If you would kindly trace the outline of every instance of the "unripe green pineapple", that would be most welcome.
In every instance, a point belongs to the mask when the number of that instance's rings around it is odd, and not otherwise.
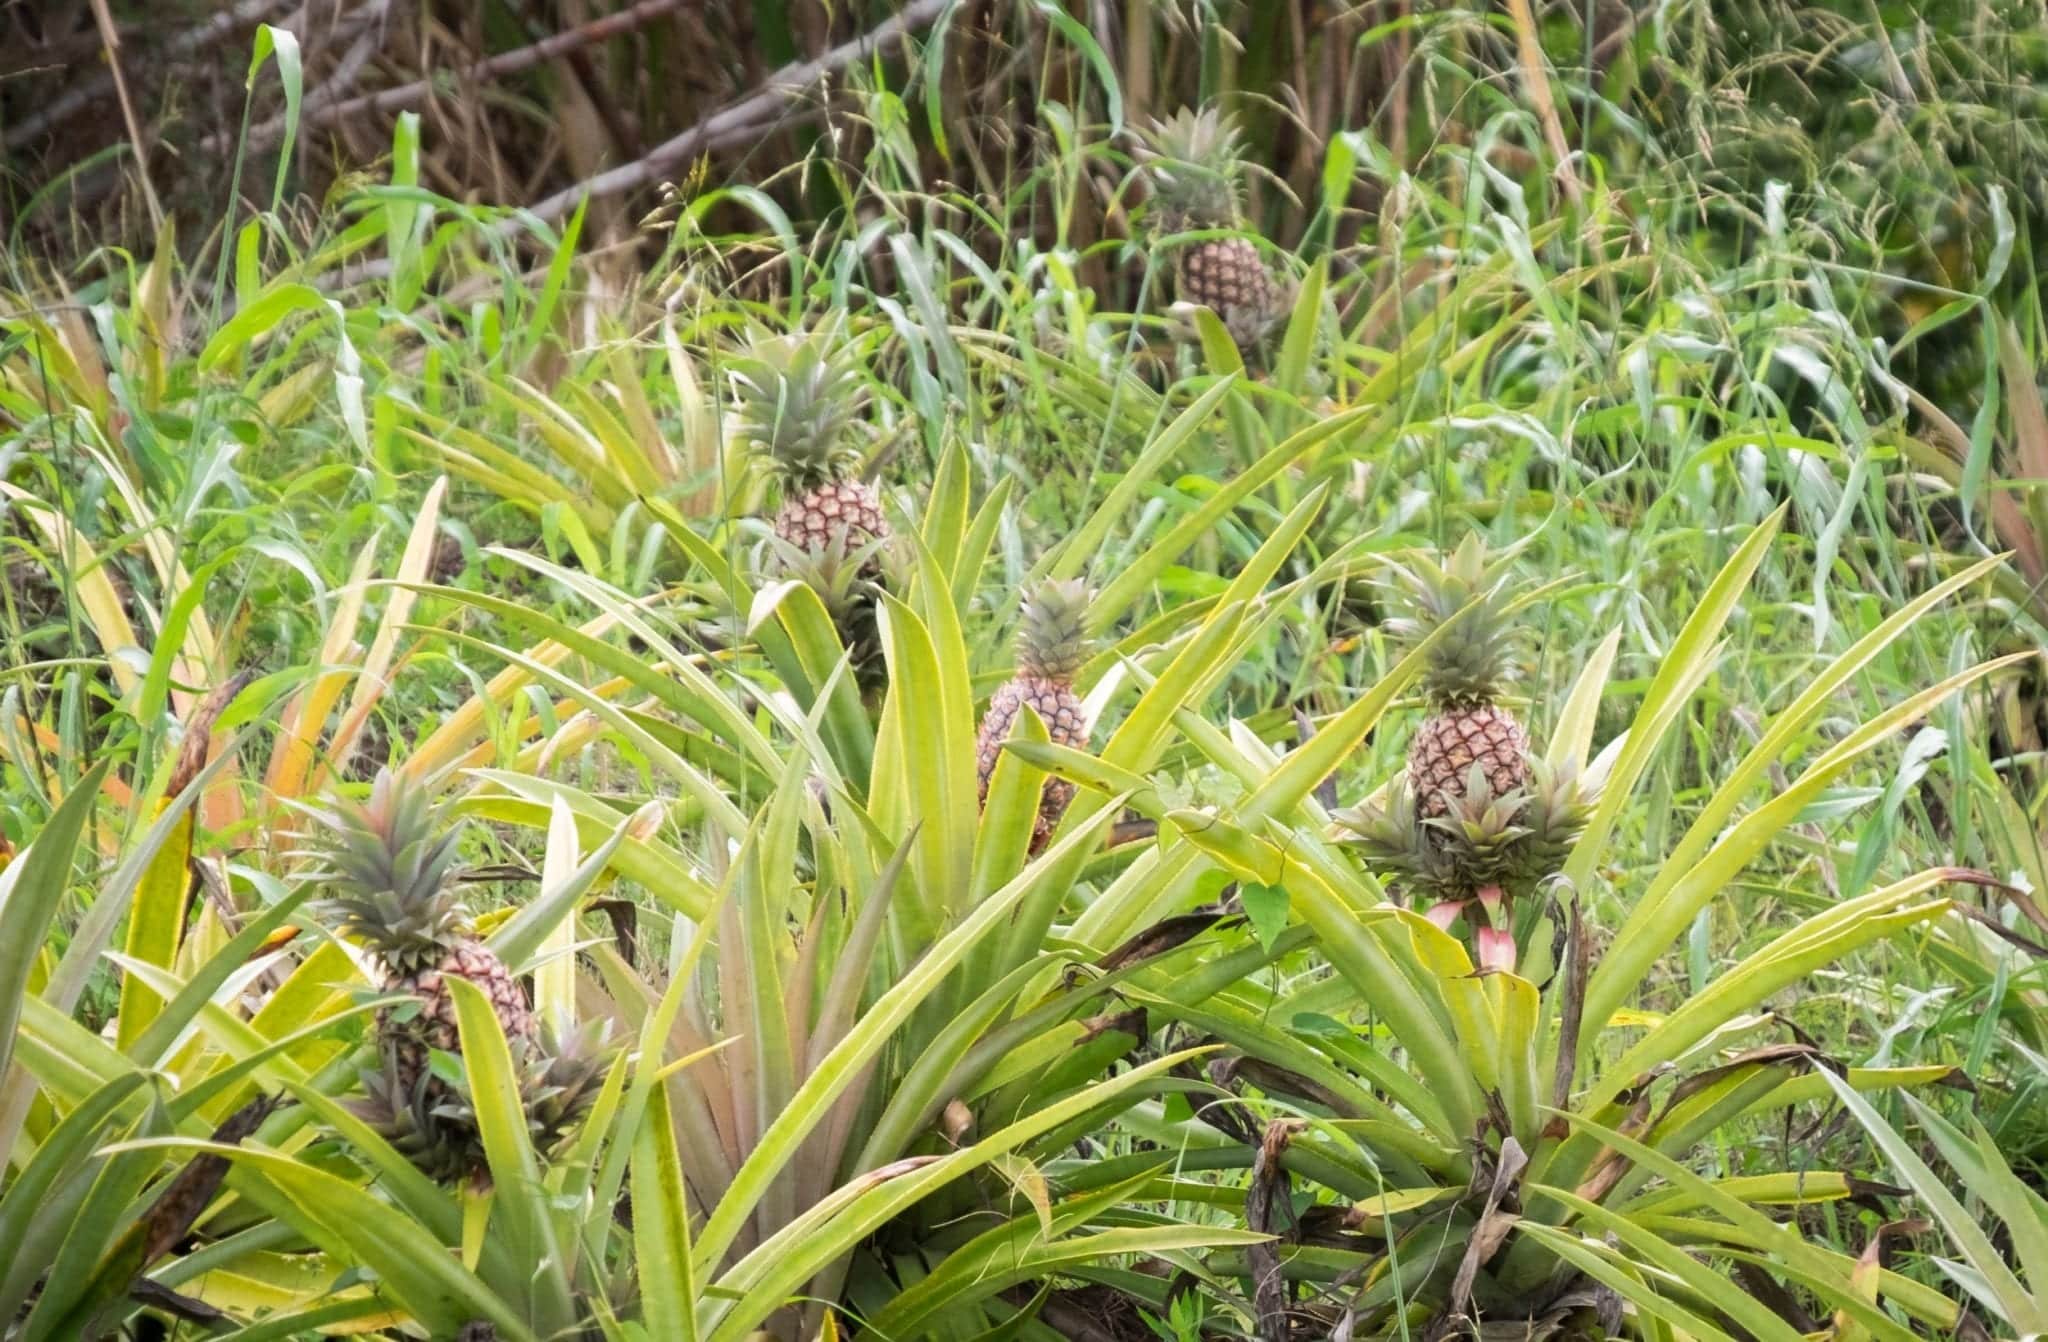
[[[1396,572],[1405,596],[1406,613],[1386,624],[1389,633],[1416,643],[1458,617],[1429,653],[1421,680],[1432,711],[1411,739],[1408,772],[1423,820],[1442,816],[1463,799],[1475,765],[1493,798],[1520,791],[1527,781],[1529,739],[1520,722],[1497,701],[1511,676],[1517,642],[1506,612],[1510,589],[1498,569],[1488,564],[1483,541],[1469,535],[1442,568],[1426,558]]]
[[[1151,188],[1151,211],[1161,234],[1243,228],[1241,143],[1233,120],[1216,108],[1186,109],[1141,131],[1140,153]],[[1291,303],[1291,287],[1275,282],[1254,242],[1244,237],[1202,239],[1175,249],[1176,294],[1181,301],[1211,307],[1241,346],[1257,342]]]
[[[866,399],[859,364],[836,323],[809,334],[758,337],[730,366],[740,437],[760,452],[782,485],[782,503],[772,522],[776,536],[802,550],[822,550],[839,534],[849,549],[890,534],[877,491],[854,474],[861,460],[848,431]]]
[[[1090,593],[1079,579],[1046,581],[1025,596],[1017,639],[1015,675],[995,692],[979,728],[977,745],[979,792],[984,804],[1004,740],[1008,738],[1023,707],[1029,705],[1042,720],[1053,743],[1078,748],[1088,745],[1089,729],[1083,704],[1073,690],[1073,679],[1087,656],[1086,622]],[[1075,794],[1072,782],[1055,778],[1045,781],[1030,851],[1042,850]]]
[[[324,824],[325,881],[331,892],[316,912],[338,935],[358,939],[375,961],[380,991],[416,998],[419,1006],[388,1006],[376,1013],[375,1026],[390,1093],[429,1110],[450,1094],[447,1084],[428,1071],[433,1050],[460,1055],[461,1047],[449,978],[464,977],[484,991],[516,1056],[530,1050],[537,1036],[537,1024],[520,985],[502,960],[476,937],[473,924],[451,877],[461,832],[430,801],[425,790],[383,769],[377,774],[367,806],[343,802],[315,814]]]

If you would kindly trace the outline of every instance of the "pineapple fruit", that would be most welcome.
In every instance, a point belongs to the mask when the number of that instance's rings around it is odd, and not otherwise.
[[[1039,585],[1024,598],[1017,641],[1015,675],[995,692],[979,728],[977,744],[979,795],[984,805],[1003,742],[1010,736],[1021,710],[1028,705],[1042,720],[1053,743],[1073,747],[1086,747],[1090,735],[1084,707],[1073,688],[1073,679],[1087,655],[1086,622],[1090,594],[1082,580],[1050,580]],[[1044,848],[1076,791],[1070,781],[1054,778],[1045,781],[1030,849],[1035,854]]]
[[[377,774],[367,805],[342,804],[325,813],[328,896],[318,914],[337,934],[357,940],[371,953],[381,991],[417,999],[416,1014],[398,1005],[379,1010],[374,1022],[389,1086],[397,1094],[436,1103],[448,1095],[448,1084],[428,1071],[431,1052],[461,1053],[455,1007],[448,979],[464,977],[485,993],[516,1056],[534,1049],[539,1028],[521,987],[504,962],[480,941],[452,878],[461,835],[430,802],[427,792],[384,769]]]
[[[561,1144],[588,1110],[614,1053],[598,1025],[560,1036],[540,1025],[511,969],[477,935],[452,879],[462,831],[430,803],[426,790],[386,771],[378,772],[367,805],[340,804],[314,815],[323,822],[325,867],[319,876],[332,892],[315,910],[336,933],[359,941],[371,954],[378,990],[413,1000],[380,1009],[373,1028],[380,1062],[360,1075],[363,1096],[350,1107],[429,1176],[445,1180],[482,1173],[484,1154],[477,1120],[465,1090],[431,1070],[434,1052],[462,1055],[450,979],[459,976],[481,988],[491,1003],[517,1067],[522,1105],[534,1146],[545,1155]]]
[[[759,336],[731,366],[740,436],[759,452],[782,484],[782,503],[771,524],[778,539],[801,551],[823,550],[838,535],[849,550],[890,535],[877,490],[854,474],[860,455],[849,439],[849,429],[864,402],[860,368],[835,325],[808,335]]]
[[[1488,563],[1483,543],[1476,535],[1467,537],[1443,567],[1423,557],[1412,568],[1395,570],[1405,593],[1406,612],[1385,626],[1395,636],[1418,643],[1458,617],[1431,651],[1423,673],[1423,689],[1432,711],[1411,740],[1407,772],[1425,820],[1443,816],[1466,794],[1470,772],[1477,765],[1493,798],[1518,792],[1528,779],[1528,732],[1497,700],[1511,677],[1516,646],[1506,609],[1508,586]]]
[[[1215,108],[1186,109],[1141,131],[1140,155],[1151,190],[1151,211],[1161,234],[1243,228],[1241,142],[1233,120]],[[1204,239],[1179,246],[1174,254],[1176,295],[1181,301],[1211,307],[1240,346],[1253,346],[1292,305],[1291,287],[1274,280],[1254,242],[1242,236]]]
[[[1481,968],[1512,970],[1516,961],[1512,899],[1555,872],[1589,817],[1593,796],[1573,769],[1552,769],[1531,755],[1527,731],[1498,700],[1510,674],[1515,648],[1508,585],[1476,536],[1467,538],[1444,566],[1420,559],[1413,568],[1397,569],[1408,612],[1387,624],[1389,631],[1416,643],[1449,624],[1428,655],[1422,678],[1431,713],[1411,739],[1406,770],[1391,783],[1384,805],[1367,802],[1337,816],[1374,865],[1432,901],[1425,915],[1447,930],[1463,915],[1472,930]]]
[[[809,334],[757,337],[731,367],[739,433],[760,454],[781,484],[782,500],[756,564],[763,572],[804,582],[820,596],[851,658],[856,681],[868,694],[878,693],[887,682],[876,617],[876,592],[890,583],[889,529],[877,490],[854,473],[860,459],[849,429],[865,400],[860,367],[835,323]]]

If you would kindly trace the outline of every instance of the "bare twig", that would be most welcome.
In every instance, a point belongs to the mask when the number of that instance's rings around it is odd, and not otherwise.
[[[98,33],[81,31],[63,36],[47,35],[40,41],[32,42],[8,51],[6,61],[0,64],[0,81],[32,77],[40,74],[66,71],[77,63],[95,58],[102,48]]]
[[[725,134],[760,119],[763,113],[777,109],[821,78],[867,56],[878,45],[911,32],[936,19],[954,0],[916,0],[869,32],[810,61],[791,64],[769,76],[761,90],[730,105],[660,145],[639,160],[599,174],[542,200],[529,213],[551,223],[571,212],[582,199],[614,196],[651,184]],[[500,225],[509,232],[521,226],[517,218]]]
[[[453,75],[459,83],[480,83],[507,77],[598,42],[636,30],[681,7],[683,0],[643,0],[639,4],[523,47],[483,60]],[[434,76],[328,105],[305,117],[302,124],[309,128],[327,125],[365,113],[380,114],[411,108],[427,100],[437,85],[450,77],[447,71]]]
[[[811,61],[792,64],[770,75],[761,89],[729,105],[629,164],[607,171],[544,199],[530,209],[506,215],[493,226],[492,235],[507,239],[528,228],[534,218],[553,223],[571,212],[582,199],[617,195],[653,183],[693,154],[710,152],[761,137],[774,117],[789,115],[788,101],[818,79],[868,55],[877,45],[910,32],[936,19],[954,0],[917,0],[871,31]],[[392,273],[389,258],[379,258],[339,277],[317,281],[324,288],[375,281]]]

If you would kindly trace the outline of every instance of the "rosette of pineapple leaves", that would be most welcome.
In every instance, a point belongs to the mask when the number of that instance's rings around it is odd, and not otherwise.
[[[116,1145],[151,1137],[286,1144],[307,1124],[304,1110],[272,1108],[280,1084],[310,1082],[345,1089],[354,1070],[339,1034],[366,1011],[329,985],[348,973],[345,957],[325,946],[302,955],[283,946],[302,898],[288,895],[230,928],[208,901],[186,923],[185,901],[198,803],[226,769],[236,741],[198,770],[138,770],[129,804],[136,819],[124,838],[119,814],[104,818],[113,843],[103,852],[83,839],[121,770],[107,757],[79,778],[0,877],[9,935],[0,959],[0,1072],[10,1076],[0,1100],[0,1147],[19,1158],[0,1169],[0,1335],[18,1339],[70,1338],[119,1328],[145,1308],[179,1317],[253,1319],[259,1311],[293,1308],[323,1294],[348,1265],[315,1251],[281,1254],[283,1191],[268,1181],[234,1178],[172,1150]],[[120,969],[125,981],[114,1018],[88,1026],[90,968],[104,957]],[[368,1292],[343,1286],[331,1300],[361,1309]],[[126,912],[132,932],[120,952],[105,949]],[[84,909],[59,937],[57,919],[72,896]],[[261,1005],[244,1007],[245,993],[266,984]],[[167,926],[182,934],[162,941],[154,931]],[[171,776],[182,784],[171,796],[161,790]]]
[[[779,757],[749,706],[779,718],[775,731],[822,744],[833,784],[865,797],[874,776],[885,694],[863,696],[855,671],[868,654],[848,647],[830,586],[822,591],[800,572],[761,578],[733,558],[734,535],[715,527],[709,533],[660,500],[645,501],[698,577],[659,598],[631,597],[600,577],[517,550],[492,550],[590,607],[592,619],[579,626],[528,603],[455,588],[422,587],[436,596],[477,609],[530,640],[522,647],[488,644],[468,634],[446,634],[466,648],[503,658],[505,670],[419,750],[435,766],[478,758],[484,722],[526,720],[520,696],[542,689],[582,741],[594,733],[626,731],[674,776],[687,812],[708,816],[729,833],[741,823],[727,798],[759,794],[780,776]],[[1089,601],[1087,624],[1096,649],[1073,679],[1084,698],[1141,652],[1144,665],[1163,665],[1206,629],[1225,594],[1155,604],[1154,587],[1171,566],[1240,509],[1286,497],[1288,469],[1318,452],[1341,444],[1377,412],[1363,409],[1329,417],[1284,438],[1129,552]],[[971,497],[974,469],[965,448],[949,447],[909,529],[896,536],[903,572],[891,584],[934,581],[917,576],[937,564],[967,645],[969,665],[1003,644],[1004,596],[1030,584],[998,570],[994,544],[1014,487],[1007,476],[977,503]],[[1153,436],[1084,520],[1025,579],[1081,579],[1164,471],[1212,437],[1235,382],[1225,377],[1198,390]],[[1329,494],[1320,489],[1286,500],[1280,522],[1240,560],[1256,581],[1233,582],[1229,598],[1259,597],[1262,606],[1235,635],[1241,645],[1281,616],[1287,602],[1370,570],[1363,537],[1327,550],[1309,575],[1273,582]],[[650,886],[677,892],[685,913],[706,906],[702,886],[678,876],[678,865],[630,841],[623,854]],[[537,784],[493,817],[536,826],[545,823],[548,799]],[[560,669],[566,655],[608,675],[584,684]],[[608,823],[602,809],[576,803],[589,838]],[[972,676],[969,694],[992,693],[1004,675]],[[871,617],[873,642],[886,646],[884,601]],[[986,599],[996,605],[1001,621],[976,628]],[[524,748],[536,763],[550,756],[536,744]]]
[[[690,973],[665,973],[602,944],[588,949],[633,1032],[658,1027],[673,1058],[718,1050],[660,1088],[676,1150],[646,1152],[647,1179],[689,1172],[666,1196],[673,1215],[634,1222],[669,1238],[644,1250],[672,1263],[687,1249],[693,1282],[661,1297],[662,1318],[692,1317],[706,1336],[739,1337],[766,1318],[788,1327],[787,1300],[841,1301],[903,1338],[1000,1325],[1018,1312],[987,1256],[1009,1241],[1030,1242],[1028,1282],[1066,1273],[1093,1254],[1185,1253],[1194,1237],[1248,1234],[1237,1227],[1130,1227],[1112,1202],[1059,1209],[1042,1167],[1134,1103],[1206,1083],[1185,1073],[1185,1054],[1158,1056],[1147,1017],[1126,1009],[1123,986],[1140,980],[1198,1001],[1275,954],[1262,945],[1198,938],[1216,916],[1167,921],[1148,912],[1179,902],[1179,872],[1145,852],[1097,858],[1104,832],[1129,806],[1158,815],[1156,799],[1082,794],[1033,857],[1046,772],[1016,747],[1046,740],[1043,721],[1019,712],[979,805],[974,637],[986,552],[971,536],[964,459],[954,453],[907,543],[914,560],[903,590],[879,599],[888,684],[858,752],[844,753],[827,733],[831,663],[807,712],[755,690],[760,665],[691,657],[644,607],[570,572],[560,579],[646,643],[655,673],[529,614],[527,624],[646,693],[624,704],[540,658],[499,650],[681,797],[661,831],[627,836],[613,862],[674,920],[672,937],[714,936],[718,951]],[[1278,581],[1323,500],[1319,493],[1290,509],[1215,598],[1161,611],[1081,674],[1102,667],[1121,717],[1100,741],[1103,767],[1142,781],[1233,668],[1357,557],[1331,557],[1302,577]],[[499,768],[462,802],[471,814],[528,822],[560,805],[585,826],[638,803]],[[1177,526],[1089,604],[1128,611],[1193,533]],[[1054,582],[1081,566],[1136,491],[1119,488],[1077,542],[1044,565]],[[1341,419],[1287,452],[1345,431]],[[1045,1246],[1041,1201],[1059,1229]],[[714,1281],[732,1285],[738,1297],[703,1294]],[[899,1306],[894,1293],[911,1282],[923,1288]],[[643,927],[663,921],[643,902]],[[806,605],[794,591],[777,611]]]
[[[889,1281],[933,1282],[890,1317],[927,1320],[938,1337],[977,1311],[1016,1315],[985,1268],[991,1247],[1029,1242],[1028,1271],[1049,1277],[1095,1257],[1177,1253],[1259,1238],[1233,1228],[1102,1224],[1120,1194],[1052,1205],[1037,1165],[1167,1078],[1188,1055],[1145,1058],[1110,1076],[1144,1041],[1143,1016],[1120,1009],[1117,983],[1205,953],[1182,925],[1097,962],[1039,943],[1008,945],[1018,908],[1046,902],[1047,883],[1097,836],[1079,830],[1001,885],[899,975],[875,973],[863,947],[906,930],[889,923],[904,859],[890,852],[863,884],[871,837],[840,849],[800,768],[748,826],[754,837],[663,980],[594,945],[616,1000],[593,999],[588,982],[561,996],[575,897],[635,828],[621,815],[610,840],[585,856],[566,798],[551,809],[540,898],[484,934],[493,956],[536,985],[535,1011],[546,1016],[573,1000],[621,1022],[635,1042],[549,1160],[520,1101],[518,1055],[487,995],[457,975],[447,980],[463,1087],[490,1184],[441,1185],[346,1101],[363,1054],[332,1037],[341,1023],[383,1005],[335,990],[351,966],[334,940],[252,956],[299,907],[295,897],[230,939],[186,982],[167,970],[147,977],[170,1001],[127,1057],[32,994],[9,992],[23,1019],[15,1056],[39,1083],[27,1122],[42,1139],[34,1164],[0,1193],[13,1298],[33,1302],[23,1337],[73,1337],[79,1320],[166,1306],[304,1329],[382,1322],[446,1336],[481,1320],[506,1339],[589,1336],[636,1316],[660,1336],[747,1337],[760,1322],[796,1318],[791,1299],[815,1276],[852,1280],[860,1311],[888,1309]],[[169,1262],[157,1242],[114,1237],[129,1214],[171,1194],[179,1166],[207,1168],[232,1195]],[[55,907],[99,778],[87,777],[58,818],[6,872],[22,917]],[[1005,763],[978,824],[1014,854],[1028,846],[1037,815],[1030,780]],[[768,889],[818,897],[805,956],[779,964]],[[727,1035],[752,1015],[697,1014],[707,985],[744,985],[745,1013],[791,1005],[786,1030]],[[298,1100],[240,1141],[218,1125],[259,1079]],[[166,1046],[193,1060],[177,1097],[154,1106],[137,1057],[167,1067]],[[270,1003],[244,1021],[239,1004],[250,975],[290,965]],[[799,816],[811,853],[829,855],[823,884],[793,885]],[[1208,982],[1225,983],[1266,958],[1240,947],[1206,969]],[[209,780],[194,781],[149,840],[158,845]],[[751,1134],[725,1176],[713,1159],[727,1133]],[[66,1218],[81,1211],[111,1238],[93,1251]],[[690,1041],[698,1018],[721,1027],[716,1055]],[[961,969],[1015,957],[992,987]],[[948,1189],[980,1170],[998,1199]],[[864,1248],[884,1224],[917,1234]],[[784,1106],[761,1106],[787,1075],[794,1084]],[[353,1268],[377,1285],[332,1287]],[[26,983],[27,960],[9,961],[9,984]],[[794,1204],[788,1190],[816,1187],[823,1196]],[[960,722],[956,742],[971,752],[971,721]],[[1042,1203],[1056,1232],[1040,1237]],[[146,844],[127,869],[147,868]]]
[[[272,1110],[278,1084],[313,1081],[343,1089],[354,1072],[336,1029],[365,1011],[328,986],[348,969],[339,952],[298,955],[278,944],[302,899],[285,897],[230,934],[207,909],[162,963],[136,945],[110,956],[136,986],[121,1002],[149,1000],[155,1010],[97,1032],[80,1022],[80,998],[61,959],[37,969],[38,954],[74,873],[92,861],[78,845],[88,816],[115,771],[105,759],[77,783],[0,879],[0,892],[19,951],[0,964],[0,1066],[16,1066],[0,1110],[0,1145],[30,1154],[0,1179],[0,1331],[12,1338],[71,1338],[116,1329],[145,1308],[183,1318],[252,1320],[260,1311],[290,1310],[321,1296],[348,1265],[316,1251],[279,1252],[282,1226],[272,1219],[289,1201],[278,1185],[149,1144],[149,1138],[285,1144],[307,1125],[304,1110]],[[183,898],[192,808],[224,766],[219,758],[159,804],[143,785],[138,813],[156,818],[111,854],[113,866],[92,884],[86,917],[71,932],[71,948],[90,960],[101,954],[92,914],[132,907],[139,918],[160,897]],[[376,1306],[367,1291],[343,1287],[325,1301],[341,1317],[358,1317]],[[166,851],[178,853],[176,884],[160,885],[151,876]],[[244,994],[267,979],[271,990],[253,1012],[242,1006]]]
[[[845,1253],[894,1209],[1009,1150],[1019,1130],[993,1133],[946,1158],[913,1159],[838,1188],[776,1244],[696,1272],[670,1093],[705,1067],[706,1055],[670,1049],[686,990],[713,939],[709,926],[681,948],[671,985],[654,999],[607,1011],[634,1022],[637,1049],[610,1067],[600,1091],[551,1161],[532,1144],[515,1051],[488,996],[459,975],[447,979],[465,1085],[490,1177],[490,1191],[440,1185],[342,1101],[357,1071],[357,1052],[332,1037],[339,1025],[376,1007],[334,989],[349,967],[337,942],[260,951],[303,902],[295,895],[232,936],[186,980],[168,969],[147,976],[167,1000],[136,1047],[123,1053],[27,989],[37,938],[0,962],[13,1060],[33,1079],[23,1130],[37,1139],[33,1158],[0,1188],[1,1277],[12,1337],[56,1340],[96,1334],[143,1309],[279,1335],[347,1326],[450,1336],[481,1322],[503,1340],[614,1336],[621,1319],[643,1319],[654,1336],[743,1337],[790,1298],[786,1286],[755,1279],[787,1264],[793,1240],[805,1255]],[[549,1016],[566,1006],[548,987],[566,911],[612,850],[580,854],[569,812],[557,809],[540,897],[488,936],[492,955],[537,982],[536,1011]],[[47,921],[67,886],[77,840],[102,778],[89,774],[4,875],[10,915]],[[1174,1060],[1032,1112],[1023,1130],[1067,1128]],[[233,1126],[239,1106],[273,1085],[298,1101],[249,1128]],[[289,967],[267,1004],[244,1020],[239,1003],[254,974]],[[125,867],[138,870],[207,781],[198,778]],[[1230,1243],[1234,1231],[1165,1232],[1159,1243]],[[789,1178],[804,1172],[785,1153],[741,1171]],[[930,988],[927,980],[875,1005],[881,1019]],[[844,1050],[825,1056],[826,1072],[843,1085],[856,1069]],[[975,939],[973,928],[932,953],[942,963]],[[888,1027],[862,1020],[855,1045],[873,1045]],[[171,1093],[153,1089],[148,1068],[187,1083]],[[778,1136],[799,1125],[800,1105],[778,1115]]]
[[[116,960],[162,1003],[126,1048],[75,1023],[63,998],[26,993],[11,968],[0,984],[20,1021],[14,1059],[35,1084],[8,1122],[38,1141],[35,1157],[0,1193],[0,1242],[9,1245],[4,1297],[21,1338],[92,1336],[143,1309],[213,1323],[315,1328],[366,1320],[410,1321],[441,1336],[483,1319],[507,1337],[570,1336],[594,1317],[619,1257],[610,1206],[588,1198],[593,1160],[608,1139],[626,1071],[615,1063],[594,1101],[564,1093],[559,1066],[541,1068],[522,1098],[517,1062],[494,1010],[465,979],[446,982],[460,1028],[453,1049],[494,1192],[442,1187],[352,1110],[346,1098],[376,1048],[351,1042],[344,1032],[387,1000],[354,1001],[350,958],[339,942],[290,935],[315,885],[304,884],[252,917],[232,935],[194,936],[168,966],[125,955]],[[573,1022],[559,954],[568,916],[618,840],[581,855],[566,816],[554,828],[539,895],[482,935],[476,951],[537,982],[537,1007],[552,1022]],[[71,865],[78,818],[103,780],[88,776],[7,874],[26,927],[47,912]],[[211,780],[200,772],[98,890],[96,903],[152,896],[134,881]],[[554,1150],[535,1150],[534,1121]]]
[[[1682,837],[1663,855],[1618,851],[1619,821],[1652,757],[1718,659],[1724,631],[1783,514],[1755,528],[1716,577],[1662,659],[1625,736],[1610,746],[1603,795],[1564,863],[1560,918],[1522,946],[1522,973],[1479,973],[1463,945],[1418,913],[1390,904],[1372,876],[1349,858],[1309,789],[1361,740],[1373,713],[1355,705],[1285,758],[1245,733],[1183,721],[1199,750],[1248,786],[1233,811],[1175,811],[1167,817],[1191,880],[1210,864],[1278,904],[1273,929],[1308,928],[1335,972],[1318,980],[1248,978],[1193,1008],[1168,993],[1127,995],[1194,1038],[1224,1042],[1232,1054],[1219,1074],[1251,1109],[1288,1122],[1254,1132],[1161,1110],[1151,1136],[1219,1166],[1262,1170],[1253,1206],[1287,1205],[1287,1186],[1314,1205],[1296,1221],[1253,1223],[1288,1235],[1281,1250],[1212,1258],[1211,1270],[1290,1283],[1271,1309],[1303,1311],[1364,1336],[1404,1309],[1551,1325],[1605,1291],[1630,1305],[1632,1326],[1645,1335],[1797,1338],[1797,1327],[1734,1273],[1810,1293],[1877,1337],[1912,1335],[1888,1310],[1937,1328],[1954,1321],[1954,1305],[1921,1283],[1882,1272],[1873,1305],[1854,1258],[1806,1238],[1788,1212],[1855,1196],[1857,1184],[1843,1172],[1750,1168],[1682,1179],[1715,1135],[1832,1095],[1829,1058],[1777,1037],[1764,1003],[1856,949],[1933,924],[1950,908],[1939,887],[1980,875],[1946,867],[1905,876],[1791,925],[1667,1012],[1635,1010],[1630,999],[1713,899],[1829,786],[1907,725],[2011,660],[1968,667],[1834,738],[1775,796],[1757,791],[1845,687],[1933,606],[1986,576],[1996,560],[1970,565],[1930,587],[1812,674],[1704,801]],[[1568,699],[1550,755],[1557,766],[1588,767],[1597,705],[1620,642],[1612,637],[1598,648]],[[1579,893],[1605,869],[1645,873],[1638,888],[1618,893],[1627,918],[1596,946]],[[1844,1083],[1863,1091],[1936,1084],[1952,1074],[1939,1067],[1846,1068]],[[1088,789],[1129,786],[1088,758],[1046,747],[1033,755]],[[1426,643],[1390,673],[1397,683],[1413,675]],[[1105,1161],[1087,1177],[1113,1179],[1129,1168]]]

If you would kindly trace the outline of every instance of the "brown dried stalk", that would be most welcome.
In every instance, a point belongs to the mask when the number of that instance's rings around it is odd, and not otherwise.
[[[148,168],[148,145],[143,136],[128,89],[120,57],[120,35],[105,0],[91,0],[91,9],[103,43],[122,117],[132,145],[139,180],[150,216],[153,233],[162,233],[164,212]]]

